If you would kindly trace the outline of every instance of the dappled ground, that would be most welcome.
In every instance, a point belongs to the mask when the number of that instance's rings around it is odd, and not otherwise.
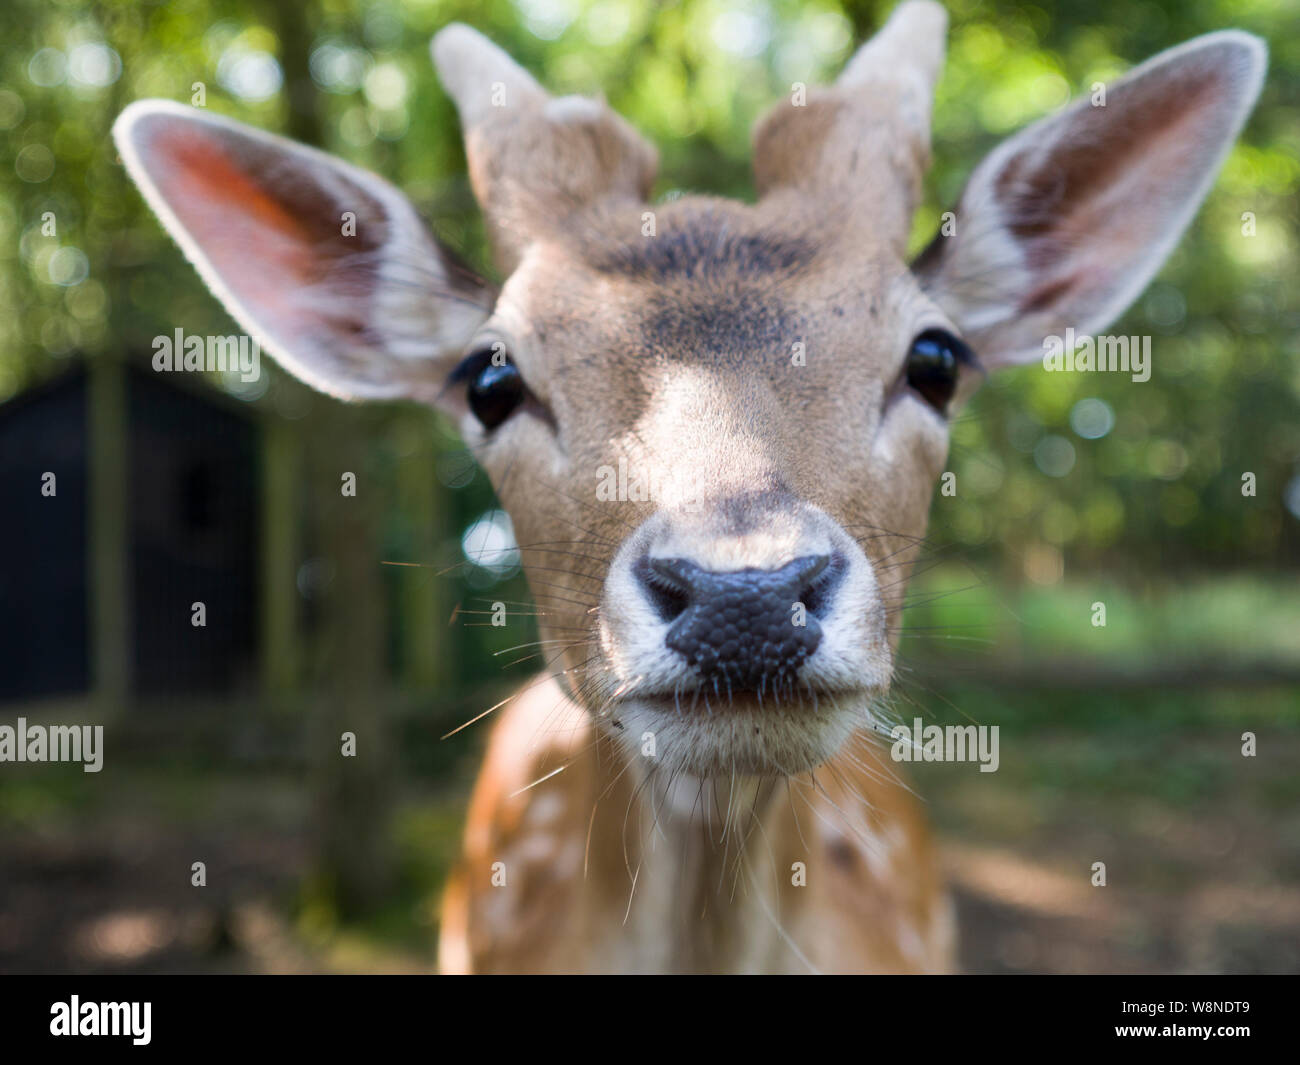
[[[1095,729],[1051,694],[998,700],[984,692],[986,705],[1003,709],[1002,765],[997,773],[979,775],[974,765],[922,765],[913,776],[941,833],[944,859],[960,915],[963,970],[999,972],[1300,971],[1300,733],[1291,726],[1294,692],[1187,696],[1182,729],[1167,731],[1142,693],[1109,697]],[[361,923],[340,922],[312,892],[310,801],[300,774],[186,769],[124,771],[113,788],[91,788],[71,770],[52,787],[49,776],[6,774],[0,800],[0,972],[423,971],[431,967],[439,880],[457,841],[463,810],[463,771],[452,793],[405,793],[393,819],[402,878],[390,907]],[[1238,716],[1258,720],[1260,756],[1240,757]],[[190,865],[207,861],[208,887],[190,887]],[[1106,861],[1108,886],[1091,886],[1091,862]],[[1032,709],[1054,705],[1051,726],[1034,727]]]
[[[1002,770],[977,785],[957,775],[975,767],[927,766],[918,784],[942,830],[946,871],[960,912],[963,969],[984,972],[1300,972],[1300,800],[1296,795],[1295,765],[1300,764],[1300,737],[1269,737],[1268,762],[1242,760],[1238,745],[1222,746],[1216,738],[1177,739],[1154,751],[1134,751],[1136,761],[1151,760],[1153,782],[1163,766],[1178,763],[1207,776],[1205,791],[1180,803],[1168,795],[1037,783],[1004,761]],[[1049,734],[1024,742],[1022,756],[1069,775],[1092,756],[1091,741],[1066,734]],[[1092,886],[1092,862],[1105,861],[1107,885]],[[1218,786],[1219,770],[1239,776],[1228,789]]]
[[[299,799],[285,783],[254,777],[240,783],[201,772],[173,776],[145,771],[122,773],[112,787],[90,791],[88,784],[61,768],[59,787],[40,790],[31,769],[3,790],[9,822],[0,829],[0,967],[5,971],[159,971],[176,972],[239,971],[258,968],[270,909],[290,896],[308,858]],[[190,887],[191,864],[206,861],[208,888]],[[286,957],[269,967],[288,968]]]
[[[907,617],[894,710],[906,721],[919,712],[927,723],[999,725],[999,771],[982,775],[972,763],[911,766],[915,790],[927,803],[960,917],[962,969],[979,972],[1300,972],[1300,602],[1288,579],[1237,577],[1133,590],[1066,583],[1050,589],[996,587],[958,566],[923,574]],[[209,708],[136,719],[137,734],[97,777],[68,766],[4,766],[0,776],[0,971],[427,971],[433,964],[440,885],[456,850],[485,723],[440,744],[435,737],[496,699],[477,691],[462,706],[450,695],[402,716],[391,774],[391,878],[378,907],[346,920],[317,861],[320,779],[304,769],[292,713],[273,722],[253,709]],[[1110,606],[1107,627],[1091,625],[1092,603],[1100,597]],[[207,862],[208,886],[190,887],[191,864]],[[1107,886],[1092,886],[1092,865],[1105,862]],[[1257,755],[1242,757],[1244,732],[1256,735]]]

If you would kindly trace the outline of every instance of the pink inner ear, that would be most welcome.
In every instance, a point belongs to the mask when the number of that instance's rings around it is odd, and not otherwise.
[[[185,122],[170,121],[156,118],[141,150],[161,195],[232,294],[271,327],[273,332],[302,325],[301,289],[322,281],[339,250],[330,239],[339,237],[340,216],[306,172],[290,172],[258,150],[260,146]],[[360,213],[368,200],[358,190],[357,203],[350,208]],[[266,182],[271,174],[281,179],[284,188]],[[358,241],[347,252],[362,252],[366,248]]]
[[[1014,159],[998,177],[998,187],[1009,207],[1008,229],[1024,242],[1027,263],[1040,283],[1024,297],[1020,314],[1073,301],[1097,298],[1172,225],[1172,215],[1193,197],[1232,120],[1232,109],[1223,105],[1227,87],[1216,69],[1174,68],[1129,86],[1107,108],[1081,109],[1070,123],[1058,131],[1051,147]]]

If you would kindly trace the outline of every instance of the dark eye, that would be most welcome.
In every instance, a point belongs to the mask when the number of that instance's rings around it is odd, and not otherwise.
[[[961,363],[971,364],[973,359],[970,349],[961,340],[944,330],[932,329],[921,333],[913,340],[907,356],[906,373],[908,384],[938,411],[943,412],[956,389]]]
[[[502,345],[498,344],[475,351],[464,360],[452,375],[452,382],[467,381],[468,385],[467,397],[470,410],[486,430],[492,430],[504,423],[525,400],[527,392],[522,376]]]

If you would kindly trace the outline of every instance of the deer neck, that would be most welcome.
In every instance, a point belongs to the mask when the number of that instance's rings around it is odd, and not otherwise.
[[[792,850],[791,806],[784,781],[751,777],[703,780],[678,775],[669,780],[647,759],[623,753],[600,775],[620,785],[597,802],[589,854],[603,853],[605,878],[595,881],[595,890],[605,896],[602,910],[613,913],[630,934],[624,941],[636,956],[618,961],[635,969],[672,972],[743,972],[800,967],[801,958],[788,944],[786,927],[794,916],[783,883],[789,884],[790,870],[782,857]]]

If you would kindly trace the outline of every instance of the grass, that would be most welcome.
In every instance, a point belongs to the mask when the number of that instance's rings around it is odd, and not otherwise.
[[[907,611],[903,624],[916,644],[933,637],[936,645],[923,650],[952,657],[992,658],[1001,663],[1070,657],[1109,666],[1201,659],[1245,665],[1258,662],[1285,664],[1300,671],[1300,589],[1293,575],[1244,574],[1126,587],[1102,578],[1069,580],[1049,587],[1026,584],[1010,587],[991,583],[967,566],[949,563],[918,574],[909,589],[909,601],[918,604]],[[1098,602],[1105,606],[1104,625],[1093,624]]]

